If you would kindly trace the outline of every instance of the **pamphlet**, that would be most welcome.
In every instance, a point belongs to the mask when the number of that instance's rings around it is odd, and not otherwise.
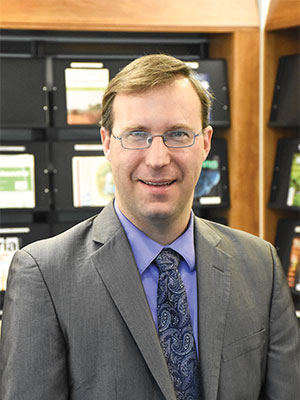
[[[102,207],[109,203],[109,201],[113,199],[115,191],[111,168],[110,164],[104,156],[75,156],[72,160],[73,191],[73,203],[74,207]]]
[[[287,276],[288,284],[290,288],[296,290],[294,291],[300,292],[300,235],[298,234],[294,236],[290,252],[290,261]]]
[[[103,95],[109,81],[109,70],[104,68],[67,68],[65,71],[66,95],[67,117],[67,123],[71,125],[74,124],[79,125],[94,124],[98,124],[101,116],[101,104]]]
[[[201,174],[196,186],[195,190],[194,197],[199,199],[200,204],[205,205],[214,205],[221,204],[222,198],[221,178],[220,165],[220,160],[218,155],[214,155],[212,159],[208,159],[204,161],[202,168]]]
[[[0,208],[10,209],[15,208],[35,208],[35,176],[34,155],[30,154],[0,154]]]
[[[294,153],[292,159],[290,176],[289,189],[288,188],[287,205],[290,206],[295,206],[300,207],[300,153]]]
[[[5,291],[6,289],[6,283],[10,264],[15,253],[19,248],[20,247],[19,238],[17,237],[0,237],[0,291]]]

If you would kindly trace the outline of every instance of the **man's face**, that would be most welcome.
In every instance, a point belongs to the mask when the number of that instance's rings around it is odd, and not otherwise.
[[[194,189],[200,175],[202,164],[210,149],[212,130],[209,126],[205,131],[205,135],[197,137],[193,146],[186,148],[166,148],[161,137],[154,138],[150,148],[139,150],[130,150],[122,148],[120,140],[113,138],[105,128],[101,128],[101,135],[105,153],[111,164],[116,190],[116,199],[120,209],[126,217],[142,230],[148,224],[158,224],[162,221],[182,221],[184,225],[188,221],[193,199]],[[114,100],[113,109],[114,114],[113,133],[116,137],[134,129],[145,130],[153,135],[163,134],[168,131],[181,128],[187,129],[195,133],[201,132],[202,128],[200,101],[195,90],[187,78],[181,77],[171,83],[141,93],[129,94],[118,94]]]

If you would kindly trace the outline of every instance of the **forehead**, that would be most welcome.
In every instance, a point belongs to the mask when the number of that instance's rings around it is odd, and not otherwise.
[[[201,123],[201,105],[199,97],[195,89],[189,80],[185,77],[181,77],[169,83],[163,85],[139,92],[129,93],[121,93],[115,96],[113,107],[113,120],[114,126],[119,124],[132,125],[143,125],[147,126],[156,122],[162,124],[171,122],[174,124],[182,122],[184,124],[196,124]]]

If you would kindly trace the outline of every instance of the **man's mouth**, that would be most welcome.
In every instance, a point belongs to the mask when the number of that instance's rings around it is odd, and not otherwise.
[[[161,182],[157,182],[149,181],[139,180],[143,183],[147,185],[154,186],[168,186],[175,182],[175,180]]]

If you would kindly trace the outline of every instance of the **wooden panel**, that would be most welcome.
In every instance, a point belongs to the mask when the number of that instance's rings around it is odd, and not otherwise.
[[[263,201],[265,207],[263,215],[263,237],[274,244],[278,220],[280,218],[293,216],[293,212],[268,209],[268,204],[270,193],[277,145],[278,139],[285,137],[296,137],[300,134],[297,128],[292,129],[272,128],[268,126],[277,71],[279,58],[283,56],[299,52],[299,46],[300,28],[290,29],[267,33],[265,39],[264,68],[264,115],[263,164],[264,162],[263,171],[264,186]]]
[[[246,32],[238,32],[228,35],[212,35],[210,56],[227,58],[229,71],[229,87],[231,114],[231,128],[226,134],[228,145],[229,171],[230,197],[231,206],[228,213],[229,226],[240,229],[259,235],[258,183],[259,159],[258,134],[259,108],[259,30],[250,30]]]
[[[300,25],[300,0],[271,0],[268,15],[267,14],[266,30],[272,30],[293,27]]]
[[[229,5],[227,0],[167,0],[163,1],[159,0],[116,0],[112,1],[106,0],[42,0],[29,0],[25,1],[15,0],[1,0],[0,28],[19,29],[93,30],[134,31],[184,31],[188,32],[199,31],[223,31],[246,27],[259,27],[259,19],[256,0],[231,0]]]

